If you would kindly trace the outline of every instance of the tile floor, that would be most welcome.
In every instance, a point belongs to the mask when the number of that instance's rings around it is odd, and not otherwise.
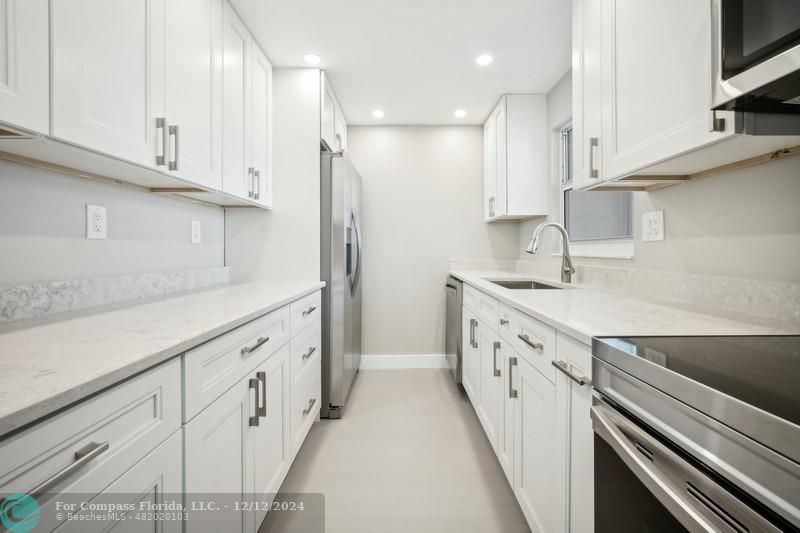
[[[281,493],[323,493],[325,497],[326,533],[392,533],[396,532],[431,533],[449,532],[512,533],[530,531],[468,399],[458,391],[447,370],[371,370],[360,372],[342,420],[321,420],[314,425],[281,489]],[[297,531],[271,512],[260,532],[280,533]]]

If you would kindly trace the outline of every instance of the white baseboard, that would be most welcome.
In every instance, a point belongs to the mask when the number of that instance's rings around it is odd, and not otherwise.
[[[391,355],[362,355],[361,359],[360,368],[364,370],[383,369],[419,369],[448,368],[447,362],[444,354],[416,354],[402,355],[393,354]]]

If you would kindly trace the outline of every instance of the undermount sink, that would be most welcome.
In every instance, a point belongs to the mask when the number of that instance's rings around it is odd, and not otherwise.
[[[546,289],[560,289],[562,288],[530,280],[486,280],[492,283],[508,289],[521,290]]]

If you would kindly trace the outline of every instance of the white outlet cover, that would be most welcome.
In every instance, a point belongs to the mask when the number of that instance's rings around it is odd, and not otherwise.
[[[191,244],[198,244],[202,243],[202,226],[200,221],[194,220],[191,223]]]
[[[646,242],[657,241],[662,241],[665,239],[664,220],[664,213],[662,209],[658,211],[653,211],[642,214],[642,240]]]
[[[107,239],[107,211],[106,207],[87,204],[86,209],[86,239]]]

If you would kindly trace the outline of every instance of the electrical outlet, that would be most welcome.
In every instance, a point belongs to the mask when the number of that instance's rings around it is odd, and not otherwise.
[[[644,213],[642,215],[642,240],[647,242],[650,241],[662,241],[665,239],[664,218],[664,212],[660,210]]]
[[[202,243],[202,226],[200,221],[194,220],[191,223],[191,244],[198,244]]]
[[[86,239],[107,239],[107,210],[104,206],[86,205]]]

